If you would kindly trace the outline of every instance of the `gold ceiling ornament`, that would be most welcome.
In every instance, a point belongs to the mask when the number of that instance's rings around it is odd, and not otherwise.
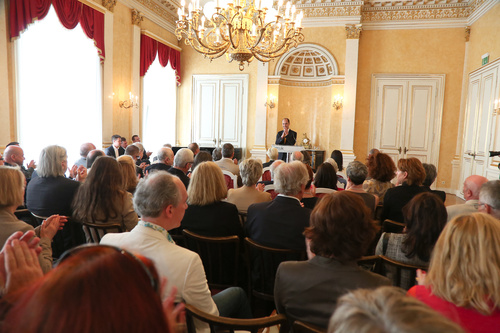
[[[176,35],[179,41],[184,37],[186,44],[191,46],[198,52],[212,60],[220,57],[225,54],[229,61],[236,60],[239,64],[239,69],[244,70],[244,62],[250,63],[254,58],[262,62],[267,62],[284,54],[292,47],[296,47],[299,43],[304,41],[301,23],[303,16],[303,12],[297,12],[295,5],[291,5],[290,0],[283,7],[283,0],[279,0],[277,9],[273,9],[273,0],[217,0],[206,3],[202,10],[198,0],[192,0],[186,11],[185,0],[181,0],[182,9],[178,9],[179,20],[177,22]]]

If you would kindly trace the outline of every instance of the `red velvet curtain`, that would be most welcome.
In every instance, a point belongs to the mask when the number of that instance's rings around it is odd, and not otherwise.
[[[150,66],[154,61],[158,53],[160,65],[166,67],[170,61],[171,68],[175,70],[176,74],[176,80],[178,87],[181,83],[180,72],[180,52],[148,36],[142,34],[141,37],[140,62],[140,75],[141,77],[145,75]]]
[[[11,39],[16,38],[34,21],[43,19],[47,14],[52,3],[62,25],[68,29],[74,29],[79,22],[85,34],[94,41],[102,62],[105,58],[104,39],[104,14],[76,0],[10,0],[10,35]]]

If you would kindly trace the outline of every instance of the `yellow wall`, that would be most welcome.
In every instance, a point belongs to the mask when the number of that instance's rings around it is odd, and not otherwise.
[[[481,67],[481,56],[486,53],[490,53],[490,62],[500,57],[500,4],[498,4],[490,10],[471,26],[471,31],[468,54],[468,61],[466,65],[467,73],[469,73],[477,68]]]
[[[451,179],[451,162],[455,154],[460,108],[460,101],[465,48],[464,28],[450,29],[393,30],[363,31],[360,40],[355,126],[354,152],[358,160],[363,161],[369,149],[368,145],[371,87],[372,74],[379,73],[442,74],[446,74],[444,105],[442,122],[441,141],[439,161],[439,171],[436,186],[441,187],[449,187]]]

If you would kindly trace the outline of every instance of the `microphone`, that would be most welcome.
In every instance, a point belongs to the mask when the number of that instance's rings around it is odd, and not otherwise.
[[[490,153],[489,157],[499,156],[500,155],[500,151],[489,151],[489,155]]]

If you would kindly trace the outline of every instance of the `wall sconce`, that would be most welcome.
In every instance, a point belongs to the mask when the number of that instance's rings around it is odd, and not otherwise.
[[[273,95],[271,94],[269,99],[268,100],[264,105],[269,108],[272,109],[275,107],[275,99]]]
[[[332,106],[338,111],[343,105],[343,96],[342,96],[339,94],[338,94],[334,96],[334,102]]]
[[[129,94],[129,100],[119,101],[119,107],[122,108],[128,109],[133,107],[138,108],[139,106],[138,101],[138,97],[133,95],[130,91]]]
[[[499,115],[500,113],[500,99],[496,99],[494,102],[494,110],[493,115]]]

